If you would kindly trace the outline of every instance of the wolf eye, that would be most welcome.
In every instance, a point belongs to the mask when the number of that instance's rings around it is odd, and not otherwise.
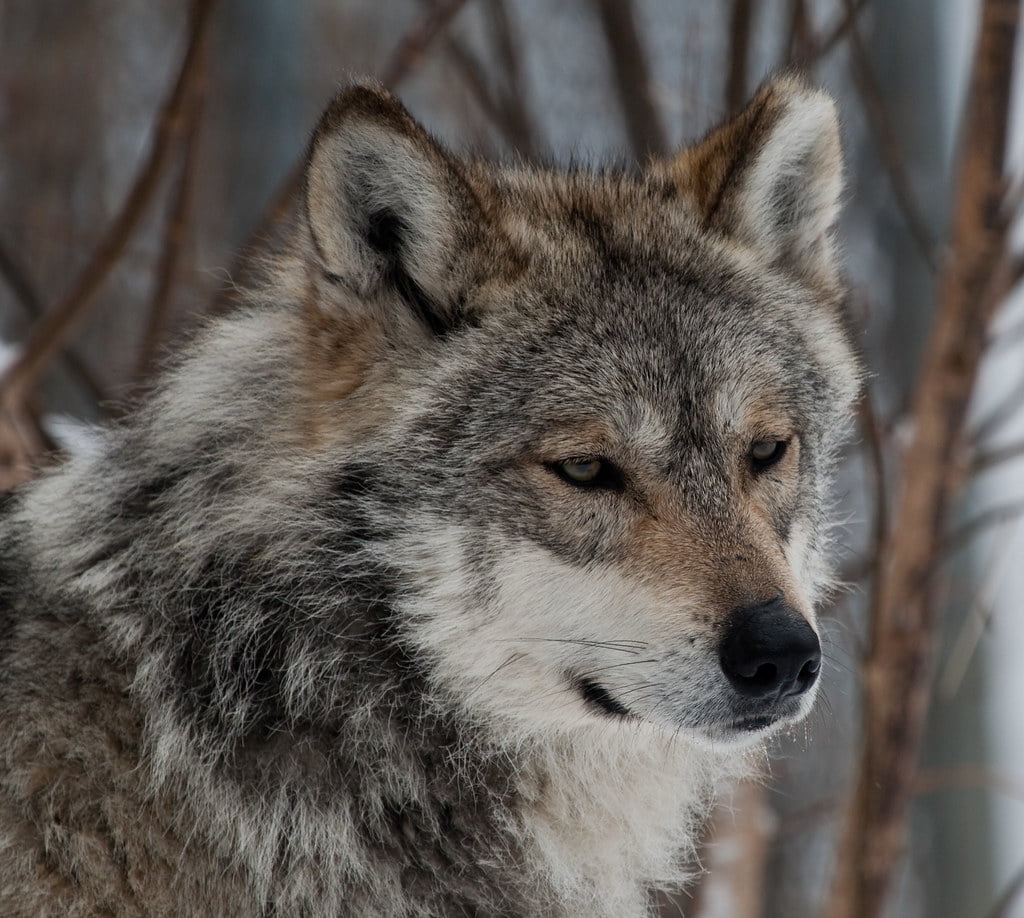
[[[749,451],[749,456],[755,471],[762,471],[778,463],[786,453],[789,441],[783,440],[764,440],[754,442]]]
[[[597,488],[609,490],[622,490],[624,485],[622,475],[614,465],[606,460],[594,457],[575,457],[553,463],[549,466],[558,476],[571,485],[582,488]]]

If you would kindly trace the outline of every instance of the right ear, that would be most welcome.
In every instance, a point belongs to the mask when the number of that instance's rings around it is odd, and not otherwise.
[[[363,85],[350,88],[334,98],[315,131],[309,155],[305,184],[305,206],[309,229],[325,277],[366,297],[390,291],[397,294],[435,334],[444,335],[465,319],[460,306],[466,287],[470,253],[483,225],[481,209],[454,160],[412,118],[401,104],[383,88]]]

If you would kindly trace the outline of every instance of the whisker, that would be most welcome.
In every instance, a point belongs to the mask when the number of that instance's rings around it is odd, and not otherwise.
[[[626,661],[615,664],[610,664],[590,669],[585,673],[580,673],[580,678],[586,679],[591,677],[595,674],[618,668],[653,663],[657,663],[658,659],[653,658]]]
[[[626,641],[603,641],[584,639],[525,637],[505,639],[510,642],[537,642],[570,644],[588,647],[608,649],[628,653],[638,653],[648,646],[647,642],[624,640]]]
[[[477,692],[492,678],[500,671],[523,657],[523,653],[514,652],[486,676],[477,683],[467,697],[470,698]]]

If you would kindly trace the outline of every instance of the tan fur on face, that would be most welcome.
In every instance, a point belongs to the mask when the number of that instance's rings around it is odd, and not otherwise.
[[[632,524],[625,536],[626,551],[622,560],[630,575],[664,598],[663,607],[671,620],[684,616],[709,634],[717,634],[730,613],[743,606],[771,600],[781,593],[796,608],[805,611],[806,604],[789,568],[777,536],[758,502],[747,495],[737,500],[732,525],[723,520],[713,532],[670,498],[660,495],[651,503],[651,511]]]
[[[357,400],[350,397],[362,386],[375,362],[380,359],[384,340],[379,327],[368,315],[329,314],[312,304],[304,309],[305,336],[302,369],[305,379],[306,407],[305,436],[307,446],[315,451],[343,440],[350,441],[358,437],[360,431],[370,430],[384,414],[383,407],[372,399]]]

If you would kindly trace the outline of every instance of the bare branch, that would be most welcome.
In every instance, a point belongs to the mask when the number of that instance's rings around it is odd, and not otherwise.
[[[454,17],[465,5],[468,0],[435,0],[400,39],[388,63],[381,72],[380,77],[382,83],[389,88],[394,88],[408,76],[420,63],[425,52],[434,40],[448,25]]]
[[[753,0],[733,0],[729,25],[729,66],[725,94],[726,110],[730,113],[737,113],[745,103],[748,92],[748,62],[750,38],[753,25]]]
[[[930,794],[954,788],[976,788],[990,791],[1012,799],[1024,801],[1024,780],[1007,775],[998,773],[982,767],[971,765],[954,765],[927,769],[918,772],[914,790],[917,795]]]
[[[10,416],[12,429],[17,432],[26,430],[24,423],[16,420],[24,414],[23,406],[34,383],[63,346],[70,333],[87,311],[110,272],[118,261],[153,197],[170,159],[170,153],[180,136],[182,108],[188,98],[213,5],[212,0],[194,0],[191,13],[189,41],[173,87],[161,109],[154,131],[150,152],[121,209],[87,264],[62,300],[34,325],[19,357],[0,380],[0,402],[4,411]]]
[[[1024,441],[1019,441],[976,454],[970,466],[970,474],[977,474],[1002,464],[1024,457]]]
[[[1021,867],[1012,878],[989,913],[987,918],[1011,918],[1011,907],[1024,889],[1024,867]]]
[[[788,33],[786,44],[786,58],[789,65],[802,66],[807,66],[816,47],[811,32],[806,0],[792,0]]]
[[[985,440],[1020,411],[1024,402],[1024,377],[1022,377],[974,427],[969,434],[969,441],[977,443]]]
[[[953,531],[944,541],[941,547],[942,554],[946,555],[956,552],[964,547],[981,533],[995,526],[1010,522],[1024,515],[1024,500],[1007,503],[979,513]]]
[[[491,90],[486,68],[477,56],[462,42],[450,35],[446,42],[446,51],[462,73],[464,81],[484,113],[501,132],[511,147],[528,158],[536,156],[536,148],[534,120],[527,107],[521,81],[521,71],[518,52],[503,0],[491,0],[487,4],[491,22],[491,31],[503,72],[505,87]]]
[[[0,275],[30,318],[37,321],[43,314],[45,309],[33,283],[20,263],[4,245],[0,242]],[[94,403],[101,401],[102,391],[94,376],[80,359],[70,350],[65,349],[61,356],[69,368],[77,377],[82,387]]]
[[[381,81],[388,89],[395,89],[418,67],[429,47],[469,0],[432,0],[427,9],[417,17],[407,32],[400,38],[388,63],[381,72]],[[305,161],[299,161],[289,171],[271,198],[269,206],[256,226],[246,239],[231,273],[237,282],[221,291],[209,310],[213,314],[224,313],[234,302],[235,291],[249,273],[251,253],[267,240],[272,239],[279,228],[293,213],[295,200],[301,185],[305,167]]]
[[[165,334],[172,291],[176,282],[183,248],[186,240],[193,201],[193,189],[198,153],[198,135],[205,94],[205,56],[201,55],[197,63],[191,96],[184,115],[184,140],[179,174],[165,228],[163,245],[153,297],[136,364],[136,383],[143,381],[152,371],[158,348]]]
[[[835,26],[822,37],[808,42],[810,50],[805,58],[794,57],[793,63],[802,66],[809,66],[830,53],[839,43],[845,39],[856,25],[861,12],[868,6],[868,0],[855,0],[855,2],[844,4],[844,10]],[[795,0],[800,4],[804,0]]]
[[[967,104],[966,141],[959,168],[950,254],[944,266],[936,315],[917,385],[912,414],[914,435],[903,459],[901,492],[883,556],[869,652],[865,663],[864,742],[855,791],[846,811],[846,826],[826,915],[830,918],[875,918],[883,911],[894,871],[900,862],[905,840],[907,811],[927,712],[939,597],[933,565],[944,549],[944,533],[953,497],[963,483],[963,467],[948,445],[961,442],[964,422],[984,348],[985,330],[1004,286],[992,283],[1003,256],[1005,222],[1002,212],[1007,121],[1020,0],[984,0]],[[849,35],[859,45],[856,28]]]
[[[644,161],[650,156],[664,156],[668,151],[668,142],[653,96],[649,64],[641,41],[632,0],[594,0],[610,54],[620,105],[634,154],[638,161]]]
[[[865,437],[874,493],[874,503],[873,545],[869,557],[874,560],[872,566],[876,575],[872,581],[872,592],[877,591],[880,578],[877,577],[877,568],[881,558],[883,549],[889,537],[888,529],[890,508],[882,433],[872,393],[867,387],[858,409],[859,420]],[[872,609],[877,608],[877,601],[874,597],[870,603]]]
[[[845,32],[849,44],[852,74],[874,135],[899,208],[924,260],[934,271],[937,267],[935,242],[917,203],[907,173],[904,156],[895,132],[881,86],[876,75],[866,46],[860,32],[857,20],[859,10],[855,0],[843,0],[849,24]]]
[[[776,820],[768,805],[764,784],[756,780],[747,780],[735,787],[732,804],[719,806],[706,830],[701,861],[706,863],[708,871],[701,884],[694,892],[694,901],[685,914],[699,918],[759,918],[763,911],[769,850],[776,832]]]

